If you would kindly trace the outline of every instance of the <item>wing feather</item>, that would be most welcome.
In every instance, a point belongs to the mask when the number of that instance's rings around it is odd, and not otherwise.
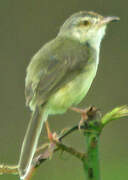
[[[57,40],[53,40],[52,43],[47,44],[46,47],[42,48],[37,54],[28,67],[26,81],[26,90],[25,88],[26,100],[28,106],[31,101],[39,105],[45,103],[49,97],[50,96],[66,83],[70,81],[74,78],[75,78],[77,74],[81,72],[88,61],[89,57],[89,49],[87,45],[82,45],[79,43],[75,41],[69,40],[62,40],[58,42],[55,41]],[[55,44],[58,43],[57,45]]]

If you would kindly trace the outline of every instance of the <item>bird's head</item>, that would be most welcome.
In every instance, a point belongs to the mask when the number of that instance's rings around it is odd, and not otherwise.
[[[104,17],[96,13],[92,12],[83,11],[74,14],[66,20],[64,24],[61,26],[59,34],[60,35],[68,36],[70,38],[75,39],[81,42],[82,43],[88,42],[92,44],[91,45],[95,47],[96,45],[98,48],[102,39],[105,34],[105,30],[108,23],[110,22],[119,20],[119,18],[117,17]]]

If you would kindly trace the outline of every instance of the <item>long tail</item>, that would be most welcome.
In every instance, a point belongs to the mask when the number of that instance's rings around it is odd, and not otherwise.
[[[20,175],[20,178],[23,179],[27,176],[28,172],[29,172],[33,157],[35,153],[37,146],[39,137],[44,123],[47,120],[48,114],[44,107],[40,112],[40,110],[37,106],[35,110],[33,113],[28,126],[27,131],[25,135],[22,147],[21,152],[20,158],[18,166]]]

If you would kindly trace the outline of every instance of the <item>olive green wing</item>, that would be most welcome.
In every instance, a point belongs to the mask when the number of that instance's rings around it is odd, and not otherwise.
[[[37,73],[37,70],[34,72],[32,80],[26,85],[26,97],[28,104],[34,98],[35,103],[39,105],[40,105],[46,102],[50,96],[60,88],[77,76],[83,69],[83,68],[88,61],[89,57],[89,55],[88,46],[85,45],[83,46],[75,42],[70,41],[66,42],[65,42],[54,49],[51,48],[51,50],[48,54],[43,57],[42,58],[42,67],[37,66],[39,70]],[[37,81],[35,77],[36,77],[38,73],[40,74],[38,81]],[[36,62],[35,66],[33,65],[34,67],[38,64]],[[45,60],[43,60],[43,58],[45,58]],[[35,87],[34,85],[35,82]]]
[[[65,66],[66,60],[62,61],[62,62],[58,59],[52,56],[47,59],[48,65],[42,64],[44,65],[40,70],[40,67],[34,70],[29,73],[29,79],[26,84],[25,89],[26,103],[28,106],[30,102],[33,101],[33,103],[41,104],[45,102],[49,95],[52,90],[53,92],[54,87],[59,83],[66,73],[67,71],[67,67]],[[35,66],[37,65],[36,63]],[[31,77],[33,78],[30,78]]]

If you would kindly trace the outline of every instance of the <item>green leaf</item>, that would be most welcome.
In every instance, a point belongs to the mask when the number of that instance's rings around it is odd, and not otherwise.
[[[104,126],[110,122],[114,120],[116,120],[123,117],[128,117],[128,106],[126,105],[122,105],[124,106],[117,107],[115,108],[111,111],[107,113],[103,116],[101,120],[101,124]]]

